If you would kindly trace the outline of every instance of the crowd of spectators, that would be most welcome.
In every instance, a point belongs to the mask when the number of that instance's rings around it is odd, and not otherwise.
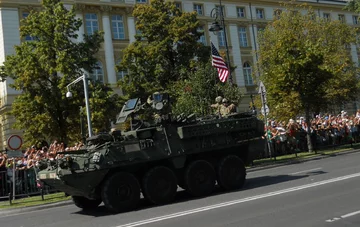
[[[76,143],[73,147],[65,147],[64,142],[59,142],[55,140],[53,143],[48,146],[44,146],[40,148],[38,148],[34,145],[27,149],[23,151],[23,157],[15,157],[15,166],[17,170],[30,169],[38,164],[38,162],[44,159],[54,160],[59,157],[61,157],[61,153],[65,151],[78,150],[84,144],[80,143]],[[2,152],[0,155],[0,172],[9,169],[13,169],[14,158],[8,158],[6,152]]]
[[[21,179],[21,187],[25,190],[36,190],[36,183],[35,168],[33,167],[38,167],[42,160],[48,160],[52,161],[64,156],[61,154],[65,151],[69,151],[78,150],[83,146],[83,143],[77,143],[73,146],[67,148],[63,142],[54,141],[51,145],[38,148],[34,145],[27,149],[23,151],[21,157],[8,157],[8,155],[5,151],[0,153],[0,197],[6,195],[7,191],[6,187],[9,187],[9,182],[12,182],[13,176],[13,171],[15,166],[16,174],[16,179]]]
[[[355,114],[351,115],[344,111],[342,111],[337,115],[330,114],[318,115],[311,119],[309,127],[304,117],[299,117],[295,119],[289,119],[288,122],[284,121],[277,121],[274,119],[269,120],[266,129],[265,137],[269,140],[271,148],[279,155],[286,153],[290,153],[298,151],[308,151],[307,140],[307,131],[310,130],[310,136],[314,149],[324,146],[331,145],[338,145],[348,143],[355,143],[360,141],[359,135],[360,129],[360,109]]]

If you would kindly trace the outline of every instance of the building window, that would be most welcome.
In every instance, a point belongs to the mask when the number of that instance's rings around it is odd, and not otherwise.
[[[240,18],[245,18],[246,16],[245,8],[243,7],[237,7],[237,17]]]
[[[355,24],[356,26],[359,22],[359,20],[358,16],[354,16],[356,15],[352,16],[354,26]]]
[[[112,25],[113,39],[121,39],[119,40],[125,39],[124,25],[123,18],[121,15],[112,15],[111,19]]]
[[[103,83],[104,81],[103,67],[101,62],[99,61],[98,60],[96,67],[95,65],[95,69],[93,69],[93,71],[90,75],[90,79],[93,81],[95,81]]]
[[[127,75],[128,75],[128,71],[126,70],[127,71],[123,70],[125,71],[117,71],[116,73],[116,77],[117,81],[121,80],[122,79]],[[121,59],[119,59],[118,61],[117,59],[116,65],[120,65],[121,61]]]
[[[330,20],[330,14],[328,13],[323,13],[323,18],[328,21]]]
[[[199,4],[194,4],[194,11],[196,11],[198,15],[203,15],[203,6]]]
[[[224,30],[222,30],[218,32],[218,40],[219,46],[224,47],[225,45],[225,39]]]
[[[136,3],[147,3],[147,0],[136,0]]]
[[[338,18],[341,23],[345,23],[345,16],[343,14],[339,14],[338,17]]]
[[[243,70],[245,82],[245,85],[253,85],[252,72],[252,70],[250,64],[247,62],[246,61],[243,65]]]
[[[200,37],[198,41],[199,42],[205,45],[207,45],[205,34],[204,31],[205,33],[204,26],[199,26],[197,30],[198,32],[202,32],[203,33]]]
[[[264,19],[265,18],[264,14],[264,10],[262,9],[256,9],[256,18],[259,19]]]
[[[182,10],[182,7],[181,2],[174,2],[176,8],[180,10]]]
[[[241,47],[248,47],[247,32],[246,28],[244,27],[239,27],[238,30],[239,38],[239,42]]]
[[[31,41],[35,40],[35,37],[29,36],[31,35],[26,35],[25,37],[25,41]],[[23,20],[24,19],[26,19],[28,17],[29,13],[26,12],[22,13]]]
[[[91,35],[95,33],[95,32],[99,30],[97,14],[93,13],[87,13],[86,15],[85,13],[85,17],[86,31],[88,35]]]

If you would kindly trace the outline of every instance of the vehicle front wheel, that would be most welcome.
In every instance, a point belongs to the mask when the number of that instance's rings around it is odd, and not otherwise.
[[[115,173],[106,180],[102,187],[101,196],[106,208],[112,212],[122,212],[132,210],[136,208],[140,200],[140,185],[137,179],[133,174],[124,172]]]

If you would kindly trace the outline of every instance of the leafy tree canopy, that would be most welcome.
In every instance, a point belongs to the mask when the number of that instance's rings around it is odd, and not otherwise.
[[[214,113],[214,110],[209,106],[214,103],[217,96],[221,96],[227,99],[232,103],[237,104],[241,101],[242,93],[238,87],[229,83],[221,83],[219,80],[218,75],[216,71],[209,62],[207,63],[203,63],[198,65],[196,71],[189,73],[189,78],[181,81],[177,81],[173,86],[172,89],[174,91],[174,95],[177,101],[173,108],[173,113],[176,115],[183,114],[188,115],[194,113],[198,115],[204,115]]]
[[[82,42],[76,42],[77,35],[76,33],[81,25],[81,20],[75,18],[75,13],[73,9],[69,11],[64,7],[60,0],[43,0],[41,11],[32,11],[27,18],[21,21],[20,33],[22,38],[29,35],[35,39],[31,41],[26,41],[15,47],[15,54],[6,58],[4,69],[7,75],[14,80],[12,87],[22,92],[14,101],[10,114],[15,116],[16,121],[14,126],[19,129],[23,129],[25,140],[29,143],[43,140],[56,139],[71,142],[80,138],[79,115],[79,106],[84,106],[83,84],[72,85],[71,89],[74,94],[72,100],[65,99],[66,85],[82,74],[81,67],[91,72],[97,61],[94,56],[98,51],[103,38],[101,32],[97,32],[92,35],[85,35]],[[104,101],[104,97],[113,97],[105,85],[100,86],[95,84],[90,86],[91,104],[96,111],[92,114],[95,129],[102,130],[111,117],[106,114],[110,106],[116,106],[114,98]]]
[[[348,1],[348,2],[345,8],[346,10],[353,11],[359,13],[360,13],[360,0],[352,0]]]
[[[285,4],[286,10],[281,13],[280,17],[269,24],[263,32],[259,34],[259,66],[261,73],[261,78],[266,87],[268,105],[273,116],[278,118],[293,117],[301,113],[306,113],[308,119],[311,111],[315,112],[328,109],[329,105],[343,103],[353,99],[358,95],[359,81],[357,77],[357,69],[352,61],[350,53],[350,45],[355,42],[356,30],[349,26],[338,21],[330,21],[318,17],[311,7],[304,5]]]
[[[129,74],[120,82],[120,86],[128,97],[141,97],[145,99],[152,93],[156,91],[165,91],[172,93],[170,88],[175,81],[187,79],[198,62],[207,62],[210,56],[210,50],[198,41],[202,33],[198,31],[200,25],[195,12],[183,12],[176,8],[175,4],[169,1],[159,0],[153,0],[149,5],[145,4],[137,4],[134,9],[133,15],[136,19],[136,28],[139,32],[136,37],[136,41],[131,44],[124,50],[122,62],[118,68],[120,70],[128,70]]]

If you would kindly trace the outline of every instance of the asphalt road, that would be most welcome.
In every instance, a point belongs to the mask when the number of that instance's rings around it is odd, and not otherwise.
[[[178,193],[176,202],[169,205],[157,207],[151,207],[144,201],[139,210],[115,215],[107,213],[104,207],[100,206],[96,212],[85,213],[74,205],[70,205],[42,210],[36,210],[24,213],[0,214],[0,227],[40,227],[44,226],[55,227],[88,227],[92,226],[111,227],[133,227],[137,226],[158,227],[198,227],[203,226],[210,227],[245,226],[258,227],[262,226],[267,227],[297,226],[301,227],[314,226],[320,227],[347,226],[360,226],[360,205],[359,201],[360,189],[360,152],[339,156],[263,170],[248,172],[248,179],[244,189],[240,191],[228,193],[216,193],[210,197],[199,199],[193,199],[183,192]]]

